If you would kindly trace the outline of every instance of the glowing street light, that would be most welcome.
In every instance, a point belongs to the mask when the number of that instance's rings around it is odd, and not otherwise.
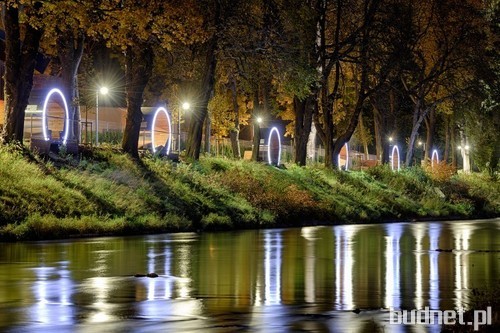
[[[178,145],[178,153],[180,156],[181,148],[181,108],[178,108],[178,141],[177,139]],[[184,111],[188,111],[190,108],[191,107],[189,102],[183,102],[181,106]]]
[[[256,121],[257,121],[258,124],[261,124],[263,120],[262,117],[257,117]]]
[[[107,87],[103,86],[101,87],[100,87],[96,93],[96,147],[99,143],[99,136],[98,138],[99,130],[99,94],[106,95],[109,93],[109,89]]]

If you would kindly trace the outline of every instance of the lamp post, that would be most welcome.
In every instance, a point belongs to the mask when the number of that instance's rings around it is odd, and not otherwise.
[[[96,93],[96,146],[98,146],[99,142],[99,136],[98,138],[99,132],[99,94],[101,94],[106,95],[109,91],[109,89],[107,87],[103,86],[104,87],[100,87]]]
[[[423,148],[422,153],[421,165],[424,166],[426,159],[426,143],[419,140],[418,142],[418,146]]]
[[[180,156],[181,148],[181,108],[179,108],[178,111],[178,153]],[[185,112],[186,111],[190,109],[190,103],[186,102],[182,103],[182,108]]]

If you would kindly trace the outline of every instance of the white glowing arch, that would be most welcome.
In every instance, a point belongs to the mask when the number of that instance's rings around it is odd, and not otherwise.
[[[273,133],[275,132],[278,139],[278,148],[279,146],[278,153],[278,158],[277,163],[278,167],[280,165],[281,151],[281,142],[279,130],[275,127],[273,127],[270,132],[268,140],[268,163],[271,164],[272,164],[271,153],[271,141]]]
[[[42,114],[42,124],[44,140],[47,141],[50,139],[47,132],[48,127],[47,120],[47,106],[51,96],[55,93],[59,94],[63,102],[65,110],[65,121],[63,141],[63,145],[65,145],[67,141],[69,132],[70,121],[69,116],[69,110],[67,105],[66,100],[61,90],[55,88],[50,90],[46,97],[43,107]]]
[[[161,112],[165,113],[166,117],[167,117],[168,129],[168,137],[167,141],[166,154],[168,155],[170,151],[170,147],[172,140],[172,135],[171,122],[169,114],[165,108],[163,107],[159,107],[155,112],[152,123],[151,133],[152,149],[153,153],[156,153],[155,148],[155,127],[156,119],[159,113]]]
[[[400,171],[400,156],[399,149],[397,145],[394,145],[393,150],[392,148],[391,159],[391,168],[393,172],[395,170],[394,161],[394,152],[397,152],[397,171]]]
[[[346,172],[348,170],[349,156],[349,151],[347,141],[344,145],[344,146],[346,150],[345,168]],[[341,160],[340,155],[340,151],[338,155],[337,154],[337,159],[338,169],[342,171],[340,163]]]
[[[437,149],[435,149],[432,151],[431,160],[431,167],[433,170],[434,166],[434,163],[435,163],[439,164],[439,157]],[[435,160],[437,162],[434,162]]]

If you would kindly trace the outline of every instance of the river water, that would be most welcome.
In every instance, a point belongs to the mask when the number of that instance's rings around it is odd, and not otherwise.
[[[389,309],[453,309],[467,305],[472,288],[492,286],[500,282],[500,219],[493,220],[346,225],[212,233],[184,233],[134,237],[118,237],[42,242],[0,243],[0,331],[19,332],[275,332],[291,331],[335,332],[440,332],[440,325],[395,326],[389,322]],[[135,275],[156,272],[157,278],[135,277]]]

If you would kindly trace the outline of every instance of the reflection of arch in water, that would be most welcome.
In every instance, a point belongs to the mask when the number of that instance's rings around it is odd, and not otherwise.
[[[270,132],[268,140],[268,162],[270,165],[274,165],[279,166],[280,164],[281,150],[281,141],[280,134],[277,128],[273,127]],[[274,153],[276,149],[278,152],[276,159],[276,163],[274,163],[275,159],[274,161],[271,151],[272,149]],[[276,141],[278,145],[277,150],[275,146],[275,144],[276,146]],[[276,139],[273,139],[273,133],[275,137],[276,135]]]
[[[385,238],[386,242],[385,247],[385,260],[386,264],[385,277],[385,287],[384,306],[387,308],[393,307],[394,308],[399,308],[401,304],[401,261],[400,240],[403,233],[403,226],[400,224],[390,224],[386,226],[386,234]]]
[[[343,150],[345,150],[345,168],[343,168],[347,171],[348,170],[349,158],[349,153],[348,146],[347,141],[337,156],[338,167],[340,171],[341,169],[342,171],[341,160],[341,155]]]
[[[361,228],[360,226],[346,225],[344,226],[337,226],[333,229],[335,238],[335,298],[336,310],[351,310],[355,307],[354,300],[353,270],[355,264],[353,240],[356,235]]]
[[[50,90],[45,99],[42,112],[42,124],[44,140],[47,141],[51,139],[48,134],[47,113],[47,109],[48,103],[50,99],[53,94],[58,94],[61,98],[63,102],[65,111],[65,122],[62,139],[64,144],[66,144],[68,138],[69,122],[69,110],[67,105],[66,100],[61,90],[55,88]]]
[[[394,156],[396,152],[397,154],[397,169],[395,170],[399,171],[400,169],[400,156],[399,149],[397,145],[394,145],[392,150],[391,157],[391,168],[393,172],[395,169],[395,160]]]
[[[437,149],[435,149],[432,151],[431,160],[431,166],[432,170],[434,168],[434,164],[439,164],[439,157]]]
[[[172,141],[172,137],[171,122],[170,117],[167,111],[164,107],[159,107],[155,112],[152,123],[151,131],[151,135],[152,149],[153,153],[156,153],[156,149],[155,138],[156,133],[155,126],[157,121],[157,117],[158,117],[160,113],[164,113],[166,115],[168,127],[168,137],[165,143],[166,145],[166,155],[168,155],[170,151],[170,146]]]

